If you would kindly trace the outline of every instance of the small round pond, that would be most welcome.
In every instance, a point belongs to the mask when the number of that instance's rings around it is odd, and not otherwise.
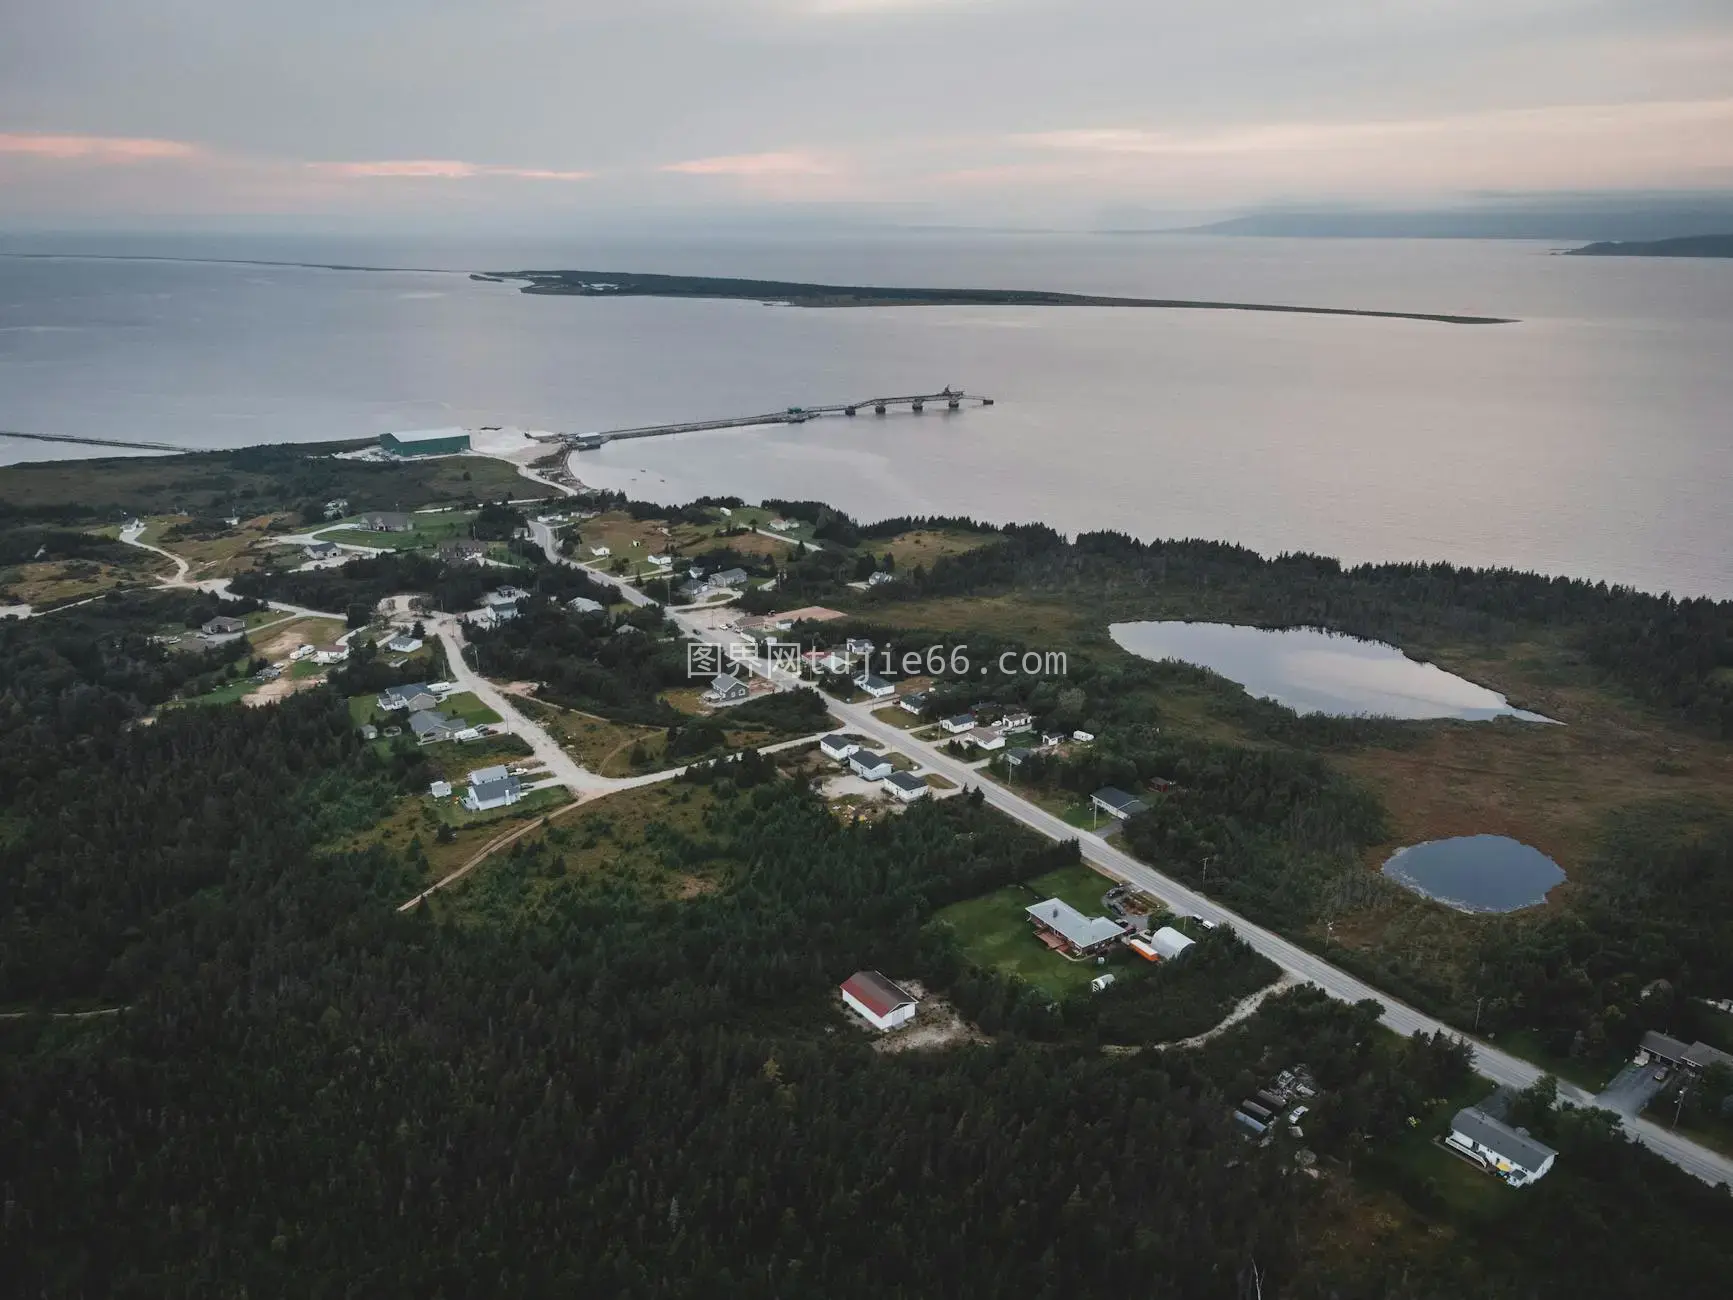
[[[1545,902],[1549,891],[1567,878],[1565,872],[1549,857],[1532,847],[1508,837],[1484,834],[1426,842],[1396,851],[1381,868],[1384,875],[1416,893],[1465,912],[1509,912]]]

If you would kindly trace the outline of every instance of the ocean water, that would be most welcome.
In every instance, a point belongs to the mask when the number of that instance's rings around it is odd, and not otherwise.
[[[1109,632],[1120,647],[1149,660],[1177,660],[1208,669],[1244,687],[1249,694],[1281,704],[1298,713],[1347,717],[1368,716],[1411,720],[1448,718],[1478,722],[1505,716],[1528,722],[1549,722],[1548,718],[1511,707],[1501,694],[1430,664],[1408,658],[1400,649],[1387,644],[1311,628],[1269,629],[1228,624],[1173,621],[1113,623]]]
[[[859,515],[940,513],[1235,541],[1268,553],[1306,549],[1356,561],[1433,559],[1540,570],[1689,595],[1733,595],[1733,262],[1562,258],[1536,243],[915,234],[844,240],[435,245],[382,241],[10,237],[0,250],[280,259],[472,270],[561,267],[768,276],[807,280],[1027,288],[1511,316],[1518,324],[1485,326],[1232,312],[1050,308],[797,309],[749,303],[538,298],[438,270],[386,274],[186,262],[0,259],[0,428],[143,439],[203,447],[330,439],[442,424],[508,424],[569,431],[735,415],[953,385],[995,397],[994,408],[694,434],[613,445],[577,459],[584,480],[665,501],[713,492],[826,498]],[[0,462],[113,453],[0,438]]]

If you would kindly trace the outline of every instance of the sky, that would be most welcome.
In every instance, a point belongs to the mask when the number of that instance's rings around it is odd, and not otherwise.
[[[893,221],[1085,225],[1128,213],[1203,217],[1284,205],[1439,205],[1490,192],[1733,191],[1733,3],[1728,0],[787,0],[300,0],[290,5],[223,0],[0,0],[0,226],[93,221],[186,222],[292,217],[328,223],[511,226],[735,213],[842,214]]]

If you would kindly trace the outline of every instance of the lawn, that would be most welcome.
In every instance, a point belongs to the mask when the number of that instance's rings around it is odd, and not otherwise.
[[[666,729],[617,722],[574,710],[563,709],[538,701],[523,700],[518,702],[525,714],[540,725],[587,769],[608,776],[624,776],[657,769],[666,742]],[[646,762],[635,767],[628,759],[634,744],[641,746]]]
[[[158,576],[173,572],[167,561],[145,552],[133,552],[137,557],[115,562],[81,559],[33,562],[0,568],[0,589],[9,590],[19,602],[42,606],[89,597],[119,586],[148,583]]]
[[[436,812],[440,822],[455,828],[468,828],[541,815],[570,801],[570,793],[563,787],[549,786],[528,793],[516,803],[506,807],[478,812],[471,812],[461,803],[461,791],[457,791],[452,798],[437,801]]]
[[[405,532],[378,532],[355,526],[360,521],[343,521],[349,525],[319,531],[319,539],[335,543],[389,550],[421,550],[433,548],[445,541],[468,537],[470,524],[475,517],[475,512],[464,510],[450,510],[437,513],[411,514],[412,530]]]
[[[1085,987],[1102,969],[1093,961],[1073,962],[1051,951],[1035,938],[1025,908],[1046,898],[1057,897],[1091,916],[1102,914],[1100,900],[1111,882],[1080,864],[941,909],[936,918],[951,927],[964,954],[977,965],[1015,975],[1058,999]],[[1148,970],[1148,965],[1115,946],[1107,961],[1121,979]]]
[[[493,725],[502,721],[501,716],[485,704],[472,692],[464,691],[449,695],[438,705],[438,710],[448,716],[459,718],[469,726]]]
[[[186,705],[221,705],[235,703],[259,688],[260,682],[249,676],[244,676],[216,688],[206,694],[175,702]]]
[[[249,637],[258,656],[274,662],[282,660],[302,644],[324,645],[332,642],[345,631],[342,620],[321,618],[302,617],[293,618],[268,628],[263,632]]]
[[[937,558],[965,553],[998,540],[997,535],[944,530],[916,529],[882,540],[874,540],[863,544],[860,549],[870,552],[882,560],[887,555],[893,558],[898,569],[919,564],[929,566]]]

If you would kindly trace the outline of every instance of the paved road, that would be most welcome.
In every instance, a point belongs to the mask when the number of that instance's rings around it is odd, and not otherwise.
[[[597,581],[616,588],[625,600],[636,606],[643,607],[654,603],[650,597],[636,587],[615,575],[574,560],[561,554],[552,528],[548,525],[532,521],[529,525],[532,538],[542,549],[545,557],[550,563],[567,565],[581,570]]]
[[[918,758],[927,768],[963,786],[978,786],[989,805],[1054,840],[1077,839],[1085,861],[1119,879],[1129,881],[1164,901],[1173,910],[1232,926],[1248,943],[1287,972],[1346,1002],[1375,1001],[1383,1007],[1382,1023],[1399,1034],[1443,1032],[1470,1042],[1478,1073],[1498,1084],[1523,1089],[1545,1074],[1541,1068],[1480,1041],[1393,998],[1282,936],[1256,925],[1195,890],[1123,852],[1098,835],[1080,829],[973,771],[967,764],[873,716],[872,706],[843,703],[827,697],[832,712],[852,731],[863,733],[884,745]],[[1733,1182],[1733,1161],[1641,1117],[1625,1116],[1626,1133],[1687,1172],[1711,1184]],[[669,614],[691,637],[723,646],[740,638],[704,627],[676,610]],[[1559,1099],[1573,1105],[1594,1105],[1593,1095],[1560,1080]],[[790,673],[750,660],[753,670],[785,687],[799,680]]]

